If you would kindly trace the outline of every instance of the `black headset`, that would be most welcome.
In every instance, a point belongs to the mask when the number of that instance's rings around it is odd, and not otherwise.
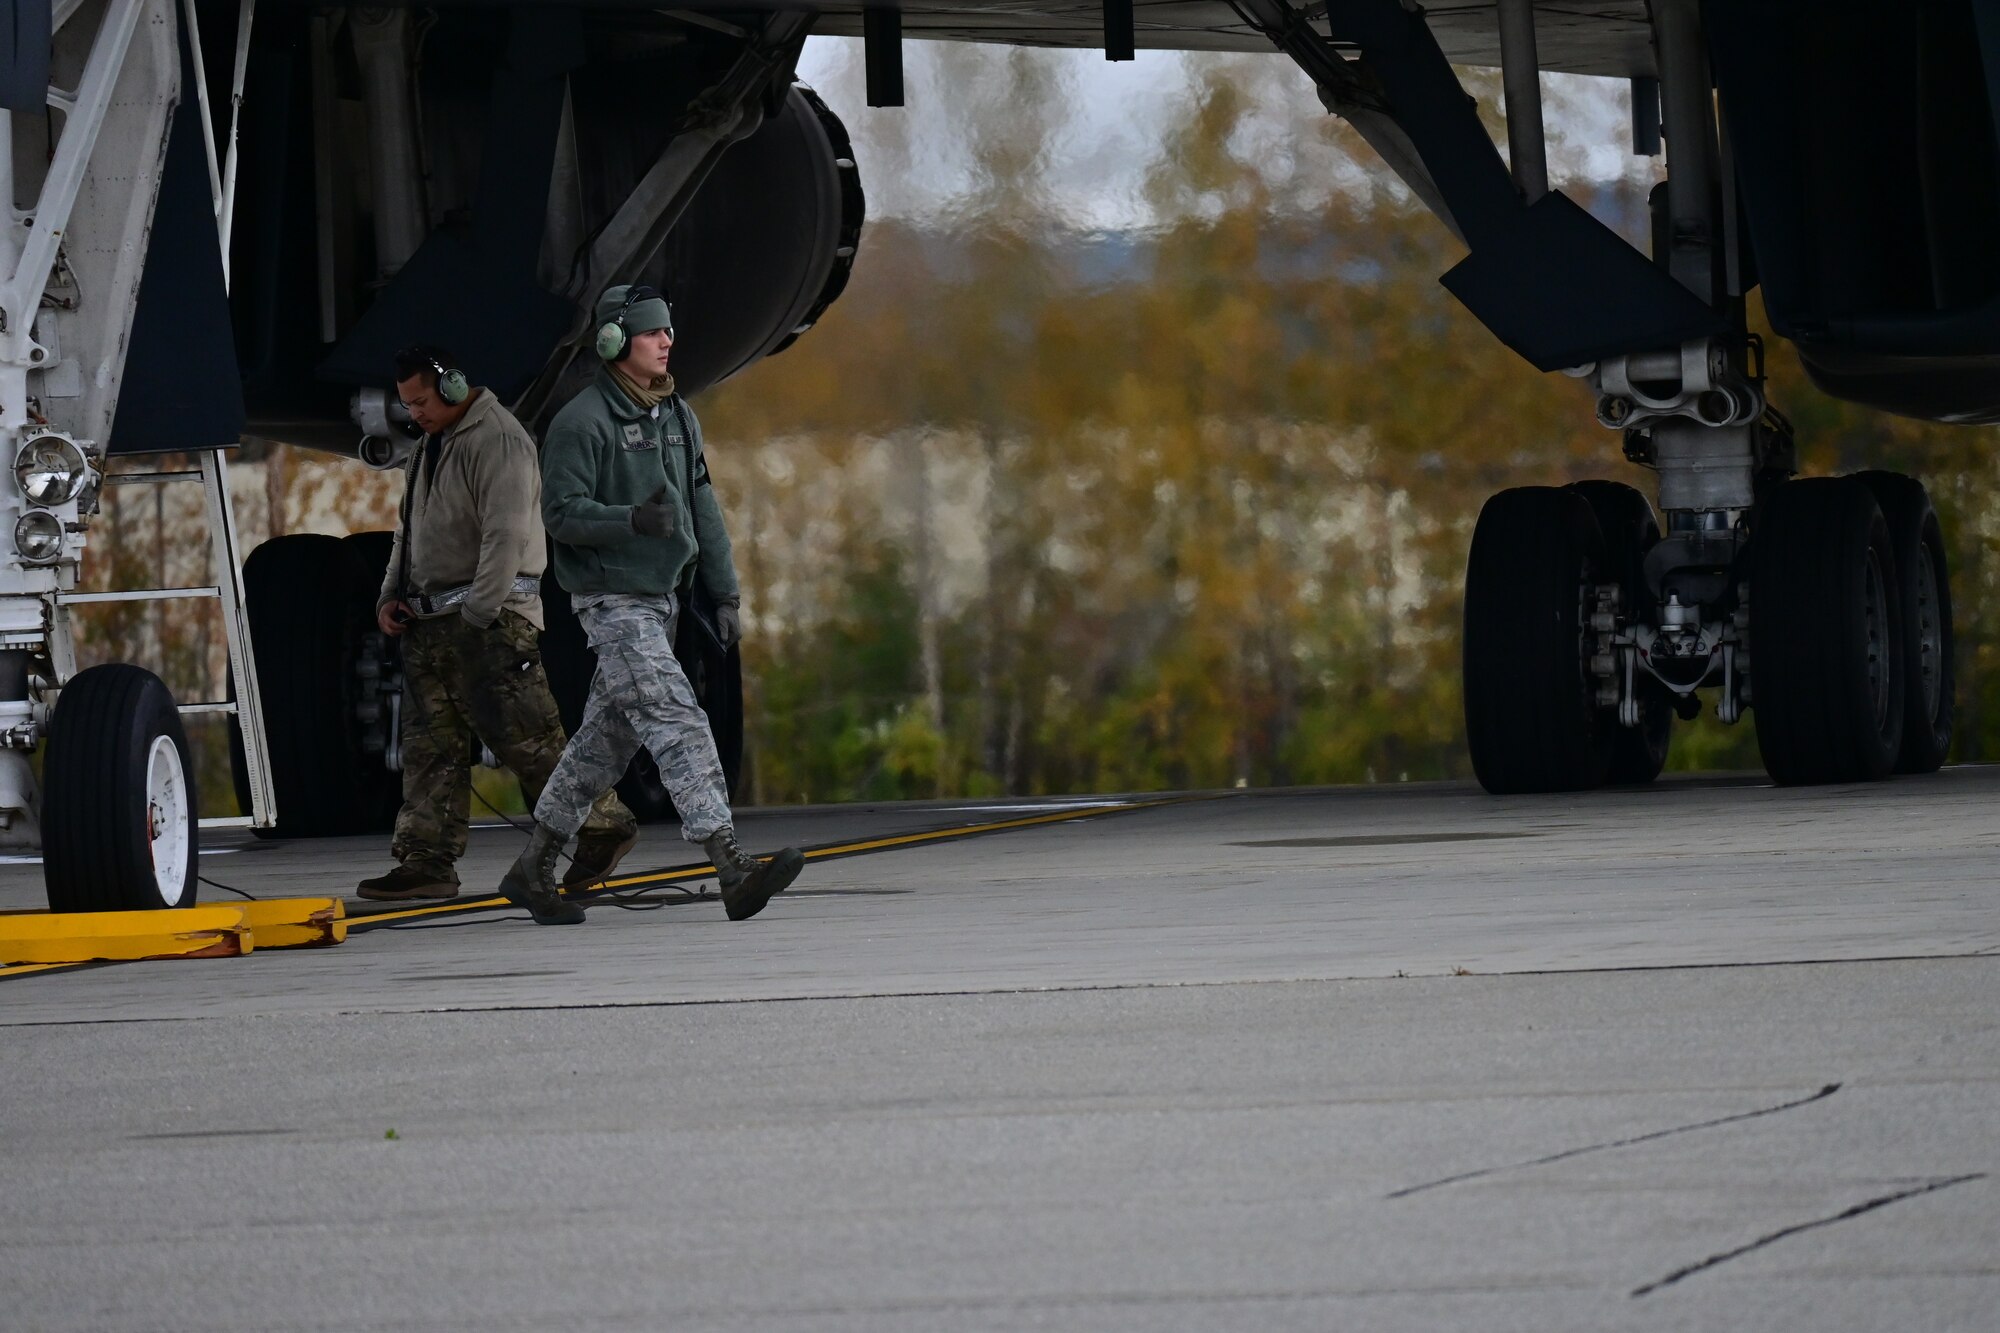
[[[639,302],[654,299],[666,301],[664,294],[649,285],[633,284],[627,287],[627,293],[616,315],[598,329],[595,340],[595,349],[600,359],[606,362],[615,362],[623,356],[629,347],[629,338],[624,322],[632,307]],[[667,331],[671,333],[671,308],[669,304]]]

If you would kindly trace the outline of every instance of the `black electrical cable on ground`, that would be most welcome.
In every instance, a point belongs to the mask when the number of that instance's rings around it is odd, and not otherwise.
[[[607,889],[582,901],[587,904],[605,903],[629,911],[652,911],[676,903],[676,899],[641,899],[638,894],[621,894]],[[518,832],[532,836],[532,830],[517,822],[510,816],[493,805],[476,787],[471,786],[472,795],[493,814]],[[694,891],[675,884],[666,886],[674,889],[690,899],[702,899],[710,896],[704,891]],[[574,859],[566,851],[559,854],[565,862],[574,863]]]
[[[427,930],[486,925],[507,921],[533,922],[531,916],[509,914],[498,917],[481,916],[475,919],[434,922],[413,922],[375,926],[370,929],[392,930]]]
[[[710,896],[704,891],[697,891],[676,884],[667,886],[682,894],[684,899],[645,897],[645,889],[625,895],[607,890],[585,900],[586,904],[605,903],[626,911],[654,911],[687,899],[704,899]],[[531,916],[505,915],[500,917],[482,917],[476,920],[420,923],[386,924],[376,928],[394,930],[440,929],[512,921],[533,921]],[[493,805],[475,786],[471,794],[493,814],[518,832],[531,836],[532,831]],[[237,896],[248,901],[260,901],[253,894],[198,874],[199,883]],[[563,851],[562,859],[573,864],[573,857]]]

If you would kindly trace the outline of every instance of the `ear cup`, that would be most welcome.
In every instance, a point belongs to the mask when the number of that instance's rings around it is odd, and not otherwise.
[[[438,381],[439,396],[446,404],[454,406],[464,402],[469,396],[470,388],[469,383],[464,373],[456,368],[442,372]]]
[[[600,359],[608,362],[617,360],[624,352],[627,340],[622,323],[614,322],[602,325],[597,333],[595,341],[595,350]]]

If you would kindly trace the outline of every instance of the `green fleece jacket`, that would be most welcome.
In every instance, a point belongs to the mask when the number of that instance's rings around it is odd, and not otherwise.
[[[595,380],[561,409],[549,428],[542,449],[542,513],[552,543],[554,571],[560,584],[573,595],[606,593],[664,595],[692,582],[697,573],[708,594],[720,603],[740,600],[730,543],[704,457],[700,427],[692,409],[676,394],[651,411],[641,408],[619,388],[607,368],[600,368]],[[644,536],[632,530],[631,512],[663,487],[676,512],[674,531],[664,539]]]

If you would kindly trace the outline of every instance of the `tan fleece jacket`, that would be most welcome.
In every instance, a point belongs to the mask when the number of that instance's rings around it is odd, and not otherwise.
[[[540,596],[516,594],[510,586],[519,575],[540,576],[546,567],[546,541],[540,511],[541,479],[537,448],[527,432],[487,389],[477,389],[463,418],[443,436],[435,478],[423,476],[424,447],[420,442],[408,465],[406,479],[410,540],[408,577],[402,592],[436,595],[470,584],[473,592],[453,611],[478,628],[490,627],[503,606],[544,627]],[[395,599],[405,551],[400,524],[377,607]]]

